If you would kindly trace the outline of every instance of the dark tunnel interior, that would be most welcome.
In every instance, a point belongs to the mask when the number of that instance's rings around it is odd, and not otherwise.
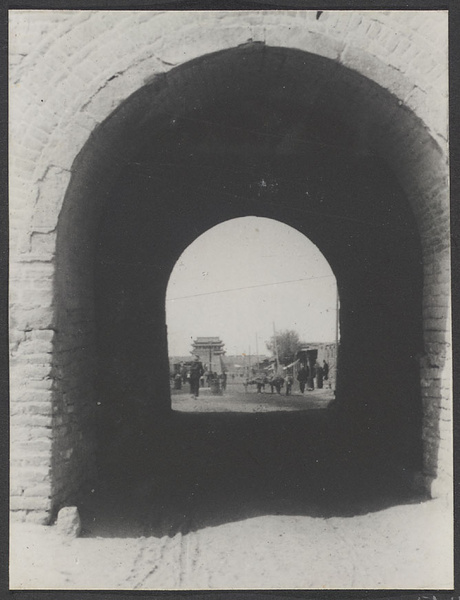
[[[101,198],[98,217],[93,223],[94,293],[97,346],[96,392],[99,400],[96,427],[99,477],[95,492],[81,501],[87,534],[170,534],[262,514],[355,514],[411,499],[410,474],[421,468],[421,400],[417,359],[422,347],[422,268],[420,242],[412,211],[396,179],[365,130],[353,128],[340,108],[361,92],[377,98],[376,86],[322,58],[257,45],[215,55],[179,69],[145,87],[110,117],[92,141],[94,151],[79,158],[81,167],[98,170],[77,193]],[[178,257],[198,236],[220,222],[248,215],[272,218],[294,227],[316,244],[334,270],[340,295],[340,349],[336,398],[331,408],[315,412],[259,414],[180,414],[170,411],[165,300],[168,279]],[[384,98],[390,113],[394,108],[393,97]]]

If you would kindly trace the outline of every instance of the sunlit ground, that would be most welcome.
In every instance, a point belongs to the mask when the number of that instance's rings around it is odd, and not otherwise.
[[[200,394],[198,398],[191,397],[189,384],[185,384],[181,390],[172,390],[172,410],[183,412],[227,412],[250,413],[296,411],[304,411],[327,408],[330,403],[334,398],[334,391],[328,387],[311,391],[306,391],[302,395],[296,385],[291,395],[287,396],[284,387],[281,391],[281,394],[271,393],[270,386],[266,384],[264,392],[258,393],[255,385],[249,385],[246,392],[243,383],[229,383],[226,390],[220,395],[213,395],[208,387],[200,388]]]

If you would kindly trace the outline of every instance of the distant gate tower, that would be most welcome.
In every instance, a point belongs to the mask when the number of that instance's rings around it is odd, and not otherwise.
[[[193,349],[192,354],[199,356],[201,361],[207,364],[209,371],[222,371],[222,362],[220,358],[226,352],[223,350],[224,344],[219,337],[197,337],[192,344]]]

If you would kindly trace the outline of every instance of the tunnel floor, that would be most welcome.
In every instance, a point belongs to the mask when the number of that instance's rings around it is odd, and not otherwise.
[[[189,412],[171,411],[150,425],[146,423],[130,433],[114,435],[104,454],[100,456],[98,481],[81,499],[79,506],[83,522],[83,535],[88,537],[103,536],[111,537],[170,536],[266,515],[324,517],[360,515],[400,504],[418,502],[424,498],[414,493],[404,472],[373,452],[373,448],[354,448],[344,439],[340,419],[334,418],[334,409],[298,410],[245,413],[233,412]]]
[[[16,523],[11,526],[10,585],[12,589],[190,590],[321,589],[451,589],[453,584],[452,573],[452,553],[446,542],[452,536],[452,507],[441,500],[396,506],[350,518],[336,517],[325,519],[303,516],[266,515],[174,536],[129,538],[125,537],[83,537],[64,541],[55,528]]]
[[[64,541],[55,528],[15,524],[12,530],[10,581],[12,586],[49,589],[185,590],[238,589],[435,589],[451,585],[453,560],[439,549],[452,531],[452,509],[441,500],[431,501],[411,488],[407,474],[385,456],[378,455],[368,440],[350,446],[350,437],[345,436],[341,416],[334,407],[314,409],[257,412],[198,412],[170,411],[152,421],[142,420],[121,428],[99,456],[99,479],[78,502],[83,528],[80,538]],[[286,402],[281,397],[272,402]]]

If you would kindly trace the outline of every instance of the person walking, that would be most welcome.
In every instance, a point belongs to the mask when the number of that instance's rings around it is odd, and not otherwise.
[[[201,378],[204,373],[204,369],[202,364],[197,355],[191,366],[190,371],[190,391],[192,396],[196,398],[199,397],[199,393],[200,381]]]
[[[303,394],[305,390],[305,387],[309,377],[309,370],[307,365],[302,364],[297,374],[297,379],[299,383],[301,393]]]
[[[331,389],[331,382],[329,379],[329,365],[324,359],[323,361],[323,377],[325,382],[327,382],[327,384],[326,384],[329,389]]]
[[[314,365],[309,366],[309,375],[307,381],[307,391],[313,391],[315,386],[314,385],[314,379],[316,374]]]
[[[182,377],[180,373],[176,373],[174,377],[174,389],[179,390],[183,389],[182,388]]]
[[[315,371],[317,387],[318,389],[322,389],[323,387],[323,369],[321,365],[317,362],[315,364]]]
[[[291,374],[287,374],[285,381],[286,387],[286,396],[292,395],[291,394],[292,386],[293,382],[293,378]]]
[[[273,380],[273,383],[276,390],[277,394],[280,394],[281,392],[281,388],[283,387],[284,383],[284,378],[280,376],[276,376]]]
[[[263,378],[259,377],[254,381],[256,381],[257,393],[261,393],[265,386],[264,387],[264,382]]]
[[[220,385],[220,386],[223,392],[224,391],[226,390],[227,380],[227,374],[224,372],[219,375]]]

